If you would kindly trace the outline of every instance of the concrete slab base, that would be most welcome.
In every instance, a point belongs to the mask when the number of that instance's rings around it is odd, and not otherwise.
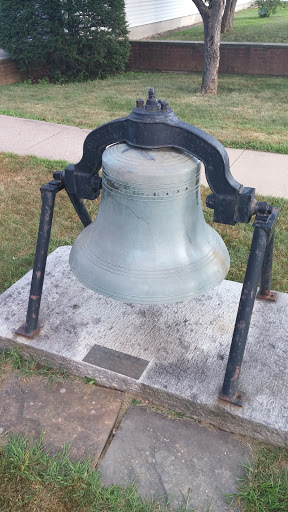
[[[112,442],[98,468],[100,472],[102,482],[108,485],[118,484],[125,486],[135,482],[141,495],[152,499],[169,504],[169,510],[176,510],[185,505],[189,510],[221,512],[228,511],[232,512],[232,508],[225,503],[224,494],[234,494],[238,491],[235,486],[236,480],[244,476],[243,464],[251,463],[252,457],[251,448],[244,439],[238,439],[231,434],[197,424],[190,420],[182,420],[170,419],[157,412],[152,411],[143,407],[133,407],[128,410]]]
[[[31,340],[15,334],[15,329],[25,320],[31,277],[31,271],[4,293],[0,299],[0,347],[11,347],[17,346],[24,355],[33,354],[38,360],[61,366],[75,375],[94,377],[100,385],[138,394],[157,404],[180,411],[197,420],[204,421],[224,430],[253,437],[284,446],[288,441],[288,373],[287,366],[288,344],[287,328],[288,308],[288,294],[279,293],[277,303],[256,301],[241,373],[240,391],[247,393],[247,400],[243,409],[217,399],[223,381],[242,285],[235,282],[226,281],[206,295],[183,303],[159,306],[125,304],[101,296],[85,288],[71,273],[68,262],[70,247],[61,247],[52,253],[48,259],[40,316],[40,332]],[[129,361],[133,362],[133,373],[129,372]]]

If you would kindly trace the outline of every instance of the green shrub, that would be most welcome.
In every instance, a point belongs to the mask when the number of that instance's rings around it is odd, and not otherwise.
[[[124,0],[18,0],[0,0],[0,47],[4,48],[17,63],[21,71],[31,73],[43,69],[49,70],[49,76],[56,81],[78,81],[93,78],[104,78],[108,75],[123,71],[129,56],[129,46],[125,16]]]
[[[258,13],[260,17],[267,17],[276,12],[277,8],[280,4],[282,0],[256,0],[256,6],[259,8]]]

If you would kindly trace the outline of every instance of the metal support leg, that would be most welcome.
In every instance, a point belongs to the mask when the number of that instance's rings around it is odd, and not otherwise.
[[[75,209],[84,227],[88,226],[92,221],[90,216],[82,200],[82,199],[79,198],[74,194],[67,191],[67,193],[71,201],[71,202]]]
[[[274,235],[275,226],[278,218],[279,209],[268,205],[267,203],[258,203],[258,211],[254,223],[254,232],[244,281],[229,355],[223,386],[219,396],[221,399],[239,406],[244,404],[245,394],[238,392],[238,385],[243,358],[256,294],[257,286],[261,275],[261,290],[265,289],[270,292],[270,286],[272,266]]]
[[[54,179],[57,181],[61,182],[64,186],[72,204],[82,223],[84,227],[88,226],[92,221],[90,216],[84,204],[82,199],[80,198],[74,193],[68,191],[65,186],[65,172],[57,170],[53,174]],[[70,167],[68,166],[67,170]]]
[[[42,206],[40,218],[37,244],[32,277],[29,299],[26,319],[26,323],[21,325],[15,332],[30,338],[38,331],[38,319],[42,294],[43,285],[51,230],[54,207],[56,193],[61,190],[65,186],[59,181],[54,180],[41,187],[41,192]]]
[[[277,293],[272,291],[271,290],[271,286],[272,264],[273,258],[274,240],[275,232],[273,232],[271,237],[267,245],[262,268],[260,280],[260,285],[258,293],[256,297],[258,299],[266,300],[275,301],[277,297]]]
[[[261,270],[263,263],[266,247],[268,242],[269,234],[266,230],[260,227],[255,227],[255,229],[252,242],[244,281],[233,335],[223,386],[219,398],[226,401],[231,402],[236,405],[242,406],[245,397],[242,393],[238,392],[238,384],[241,368],[244,353],[250,324],[251,317]]]

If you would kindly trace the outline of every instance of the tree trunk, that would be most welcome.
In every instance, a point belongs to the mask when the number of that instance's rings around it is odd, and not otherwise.
[[[226,0],[225,8],[224,13],[222,19],[221,29],[221,33],[224,33],[231,32],[233,28],[234,17],[237,0]]]
[[[212,6],[204,12],[204,17],[200,11],[202,17],[204,26],[204,68],[202,78],[201,93],[206,94],[217,94],[218,78],[218,72],[220,57],[220,39],[221,23],[224,6],[224,0],[212,0]]]

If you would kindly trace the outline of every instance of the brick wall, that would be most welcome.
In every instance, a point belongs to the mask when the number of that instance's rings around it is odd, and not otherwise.
[[[157,71],[192,72],[202,72],[203,66],[204,43],[198,42],[170,41],[130,41],[131,45],[131,54],[127,69],[130,70]],[[288,75],[288,44],[256,43],[221,43],[220,50],[220,66],[219,71],[223,73],[259,75],[267,75],[284,76]]]
[[[131,41],[131,54],[127,69],[137,71],[151,71],[194,72],[202,72],[203,64],[204,44],[200,42],[168,41],[154,41]],[[220,66],[219,71],[223,73],[239,74],[260,75],[288,76],[288,44],[256,43],[221,43],[220,50]],[[10,84],[26,79],[18,70],[14,61],[5,58],[0,60],[0,85]],[[37,73],[39,79],[45,75],[44,71]]]
[[[13,83],[18,82],[24,79],[20,72],[19,71],[15,62],[9,59],[1,59],[0,62],[0,85],[12,84]]]

